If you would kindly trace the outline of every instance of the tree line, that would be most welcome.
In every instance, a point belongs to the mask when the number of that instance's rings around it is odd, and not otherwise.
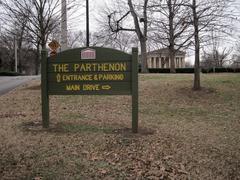
[[[98,30],[91,33],[90,38],[91,46],[106,46],[116,48],[127,52],[131,46],[139,46],[141,53],[141,68],[143,73],[148,72],[147,63],[147,52],[156,48],[165,47],[169,49],[170,67],[170,72],[175,73],[175,63],[174,59],[177,51],[191,49],[194,55],[194,65],[195,71],[193,89],[198,90],[201,88],[200,81],[200,69],[201,65],[209,66],[213,65],[220,66],[230,60],[227,57],[233,52],[226,47],[223,49],[219,43],[222,42],[223,37],[231,37],[235,32],[234,24],[238,21],[235,6],[236,1],[231,0],[141,0],[119,0],[108,4],[97,13]],[[1,43],[1,59],[8,59],[8,65],[13,66],[13,57],[14,39],[16,40],[18,49],[19,71],[21,72],[25,64],[31,60],[35,67],[34,73],[38,75],[40,62],[40,50],[46,48],[49,41],[60,37],[60,19],[61,15],[60,10],[61,4],[61,0],[0,0],[0,6],[3,11],[0,15],[1,21],[1,35],[0,39]],[[84,46],[86,37],[84,32],[73,32],[69,31],[68,38],[69,47]],[[68,10],[77,9],[83,14],[84,9],[82,8],[84,1],[79,6],[79,2],[72,0],[68,5]],[[232,60],[239,61],[239,56],[237,53]],[[203,62],[199,62],[202,56]],[[34,57],[29,59],[28,57]]]

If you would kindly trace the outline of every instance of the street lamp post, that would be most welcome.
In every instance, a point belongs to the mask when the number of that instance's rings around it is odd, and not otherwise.
[[[17,39],[18,38],[14,37],[14,49],[15,63],[15,72],[18,72],[18,54],[17,50],[18,48],[17,43]]]
[[[86,0],[86,46],[89,47],[89,0]]]
[[[61,11],[61,51],[63,51],[67,49],[67,5],[66,0],[62,0],[61,3],[62,4]]]

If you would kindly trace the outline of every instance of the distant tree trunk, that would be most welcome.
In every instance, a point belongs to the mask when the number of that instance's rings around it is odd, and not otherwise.
[[[35,75],[38,75],[39,73],[39,61],[40,57],[39,52],[36,58],[35,65]]]
[[[196,9],[196,0],[193,0],[192,3],[193,16],[194,30],[195,47],[195,58],[194,75],[194,81],[193,90],[199,90],[201,89],[200,82],[200,49],[199,32],[199,21]]]
[[[170,72],[172,73],[176,73],[175,64],[175,53],[174,46],[170,46],[169,48],[169,52],[170,64]]]
[[[14,72],[15,70],[15,59],[11,58],[10,57],[11,62],[10,60],[10,70]]]
[[[141,69],[142,67],[141,71],[144,73],[147,73],[148,72],[147,63],[147,54],[146,41],[140,41],[141,51]]]
[[[176,72],[175,67],[175,56],[174,41],[175,41],[174,36],[174,21],[173,23],[174,18],[174,14],[172,5],[172,1],[170,0],[167,1],[169,13],[168,21],[169,19],[169,50],[170,66],[170,71],[171,73],[175,73]]]
[[[117,11],[120,11],[118,10],[114,10],[114,12],[108,15],[109,20],[108,23],[111,30],[111,31],[116,33],[120,31],[128,31],[135,32],[137,36],[140,43],[141,53],[141,72],[146,73],[148,72],[147,61],[147,43],[148,23],[147,9],[148,7],[148,0],[143,0],[144,4],[142,7],[143,9],[142,16],[139,15],[139,6],[133,5],[132,0],[127,0],[129,8],[129,11],[123,15],[122,16],[120,19],[112,18],[112,15],[116,14]],[[134,24],[134,28],[123,28],[121,24],[122,21],[127,17],[129,13],[130,13],[133,19]],[[143,23],[143,25],[139,24],[142,23]],[[111,20],[113,20],[113,24],[112,22]],[[125,11],[124,9],[123,12]]]
[[[17,53],[18,51],[17,55],[18,59],[17,57],[18,61],[18,68],[20,73],[24,72],[23,71],[22,60],[22,40],[23,42],[22,37],[20,37],[18,41],[18,48]]]
[[[135,10],[131,0],[128,0],[128,4],[130,9],[130,11],[134,20],[135,30],[137,35],[140,42],[141,48],[141,55],[142,53],[141,62],[142,60],[141,66],[142,64],[141,70],[143,73],[147,73],[148,72],[147,63],[147,44],[146,46],[147,40],[148,23],[147,16],[147,8],[148,0],[144,0],[143,12],[143,16],[142,21],[144,24],[143,32],[142,30],[141,30],[137,14]]]
[[[17,40],[18,44],[18,56],[19,72],[22,73],[23,71],[22,56],[22,47],[24,36],[26,26],[27,22],[27,21],[25,18],[23,22],[21,25],[20,34],[19,32],[18,42]]]
[[[38,42],[37,47],[37,48],[35,63],[34,62],[35,66],[35,75],[38,75],[39,74],[40,60],[41,62],[40,57],[41,59],[40,52],[40,45]]]

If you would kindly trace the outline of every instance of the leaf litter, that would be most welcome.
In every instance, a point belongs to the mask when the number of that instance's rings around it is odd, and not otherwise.
[[[186,75],[181,79],[174,80],[176,75],[140,75],[139,134],[131,134],[131,97],[124,96],[50,96],[50,110],[51,124],[48,130],[41,128],[41,110],[39,81],[34,81],[0,97],[1,101],[0,123],[1,123],[0,138],[0,179],[128,179],[240,179],[240,167],[239,122],[240,112],[235,112],[240,100],[239,92],[240,88],[239,81],[231,83],[231,89],[224,83],[215,83],[216,78],[223,78],[227,81],[233,81],[236,75],[212,76],[203,76],[203,82],[207,88],[200,92],[191,92],[191,75]],[[235,98],[230,102],[225,100],[233,94]]]

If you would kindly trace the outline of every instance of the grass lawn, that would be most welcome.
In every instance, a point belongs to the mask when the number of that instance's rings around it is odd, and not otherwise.
[[[139,134],[131,134],[131,98],[127,96],[50,96],[50,120],[51,124],[49,130],[41,129],[40,81],[34,81],[0,97],[0,179],[102,179],[211,179],[240,179],[240,74],[202,74],[201,79],[203,89],[195,92],[191,90],[194,75],[174,74],[148,74],[140,75],[139,86]]]

